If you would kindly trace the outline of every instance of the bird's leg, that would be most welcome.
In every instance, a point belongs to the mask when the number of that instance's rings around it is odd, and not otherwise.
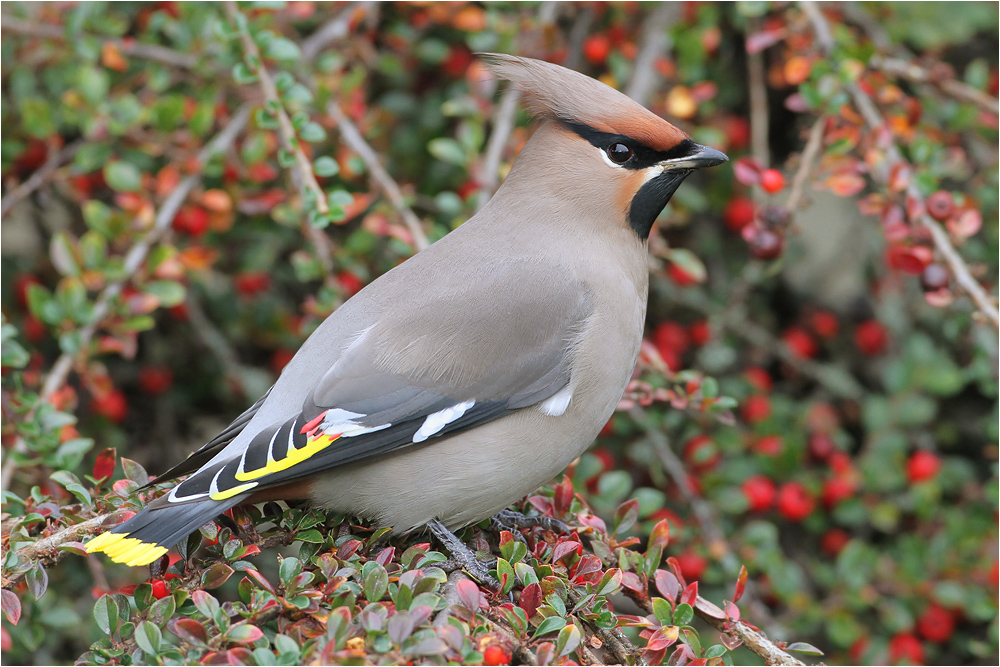
[[[500,519],[496,515],[490,518],[491,527],[498,535],[504,531],[510,531],[514,539],[521,542],[527,546],[529,546],[527,540],[519,530],[511,530],[512,527]]]
[[[426,525],[435,538],[448,550],[454,560],[473,578],[496,591],[501,591],[502,585],[490,573],[488,565],[478,559],[473,551],[468,547],[440,521],[432,518]]]
[[[529,517],[517,512],[510,510],[503,510],[494,515],[493,520],[505,526],[520,529],[524,529],[538,527],[557,533],[567,533],[571,532],[568,526],[559,520],[548,517]]]

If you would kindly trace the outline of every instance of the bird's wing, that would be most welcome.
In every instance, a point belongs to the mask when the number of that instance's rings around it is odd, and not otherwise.
[[[305,400],[300,413],[259,433],[231,457],[212,461],[170,492],[169,503],[210,499],[220,501],[314,475],[330,468],[371,459],[488,422],[534,404],[553,416],[565,411],[571,398],[570,378],[573,348],[593,311],[588,291],[571,276],[519,263],[470,282],[386,311],[376,322],[359,332]]]

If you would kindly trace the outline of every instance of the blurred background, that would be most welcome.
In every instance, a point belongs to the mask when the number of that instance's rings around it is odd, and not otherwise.
[[[672,533],[667,551],[708,599],[723,600],[744,564],[750,575],[742,616],[777,639],[806,641],[824,650],[827,664],[997,664],[997,546],[998,8],[996,3],[468,3],[200,3],[3,3],[2,13],[2,198],[4,662],[69,665],[102,635],[91,616],[96,598],[142,580],[146,572],[72,556],[58,564],[15,552],[62,528],[122,506],[142,468],[156,475],[202,445],[262,394],[316,325],[361,287],[462,223],[488,200],[532,130],[517,93],[489,78],[473,53],[497,51],[550,60],[600,78],[732,159],[730,165],[692,175],[660,217],[650,241],[651,292],[646,343],[629,392],[596,444],[567,473],[587,503],[606,520],[628,498],[638,499],[637,538],[666,518]]]

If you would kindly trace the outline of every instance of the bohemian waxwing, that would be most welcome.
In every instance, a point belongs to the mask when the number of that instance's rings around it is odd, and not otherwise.
[[[365,287],[325,320],[290,361],[272,389],[214,439],[159,479],[191,475],[128,521],[88,542],[88,552],[105,552],[115,561],[139,566],[156,560],[179,540],[236,504],[274,499],[308,499],[320,507],[361,517],[402,534],[419,528],[456,529],[494,515],[555,476],[591,444],[623,395],[639,353],[647,302],[647,237],[654,220],[693,169],[718,165],[728,159],[722,152],[693,143],[682,131],[603,83],[552,63],[492,53],[482,56],[493,73],[518,85],[542,123],[522,149],[505,181],[483,210],[450,234]]]

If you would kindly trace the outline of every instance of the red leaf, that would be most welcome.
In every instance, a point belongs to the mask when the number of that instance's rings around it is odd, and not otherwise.
[[[564,476],[563,481],[554,487],[554,505],[556,516],[562,516],[570,507],[572,503],[574,492],[572,483],[568,476]]]
[[[665,561],[670,568],[682,588],[687,586],[686,581],[683,575],[683,569],[676,557],[671,556]]]
[[[736,604],[728,600],[724,602],[724,607],[726,615],[728,620],[732,622],[736,622],[740,620],[740,611]]]
[[[507,544],[513,541],[513,534],[509,531],[505,530],[500,532],[499,546],[503,547]]]
[[[271,583],[259,571],[252,569],[244,570],[244,574],[254,583],[261,588],[276,596],[277,592]]]
[[[750,186],[756,185],[759,182],[763,167],[755,158],[745,157],[737,160],[733,165],[734,174],[738,182]]]
[[[542,591],[539,583],[531,583],[522,590],[519,600],[519,605],[525,612],[528,619],[532,617],[542,602]]]
[[[4,588],[0,594],[0,603],[2,603],[2,611],[4,615],[13,625],[17,625],[21,615],[21,604],[19,599],[16,594]]]
[[[113,475],[116,465],[117,456],[115,448],[110,447],[102,450],[97,457],[93,469],[93,478],[101,480],[111,477]]]
[[[654,546],[659,546],[664,549],[668,544],[670,537],[670,531],[669,524],[667,519],[663,519],[657,523],[651,531],[648,544],[650,548]]]
[[[736,585],[732,601],[734,604],[740,600],[744,592],[748,576],[748,572],[744,565],[741,568]]]
[[[982,217],[980,212],[975,209],[967,209],[952,217],[947,220],[946,225],[950,233],[954,236],[960,239],[966,239],[976,234],[980,229],[982,225]]]
[[[473,612],[478,611],[482,605],[484,600],[483,595],[477,584],[469,579],[462,578],[457,582],[456,589],[461,603],[468,609]]]
[[[379,552],[375,559],[380,565],[385,566],[391,561],[394,556],[395,552],[395,547],[386,547]]]
[[[342,560],[348,560],[362,545],[361,541],[354,539],[350,539],[342,544],[337,553],[337,557]]]
[[[662,569],[658,569],[655,574],[654,580],[657,589],[664,598],[671,602],[675,602],[681,589],[678,579],[673,573]]]
[[[637,593],[644,595],[645,588],[641,580],[638,575],[632,572],[622,572],[622,586]]]
[[[560,541],[556,546],[553,553],[552,560],[554,562],[558,562],[570,554],[575,552],[578,556],[582,554],[582,544],[574,541],[567,540],[565,541]]]
[[[208,638],[208,634],[206,629],[203,624],[193,618],[182,617],[171,621],[168,626],[171,632],[186,641],[192,643],[207,644]]]
[[[696,580],[686,587],[680,598],[681,604],[690,604],[693,608],[698,597],[698,583]]]

